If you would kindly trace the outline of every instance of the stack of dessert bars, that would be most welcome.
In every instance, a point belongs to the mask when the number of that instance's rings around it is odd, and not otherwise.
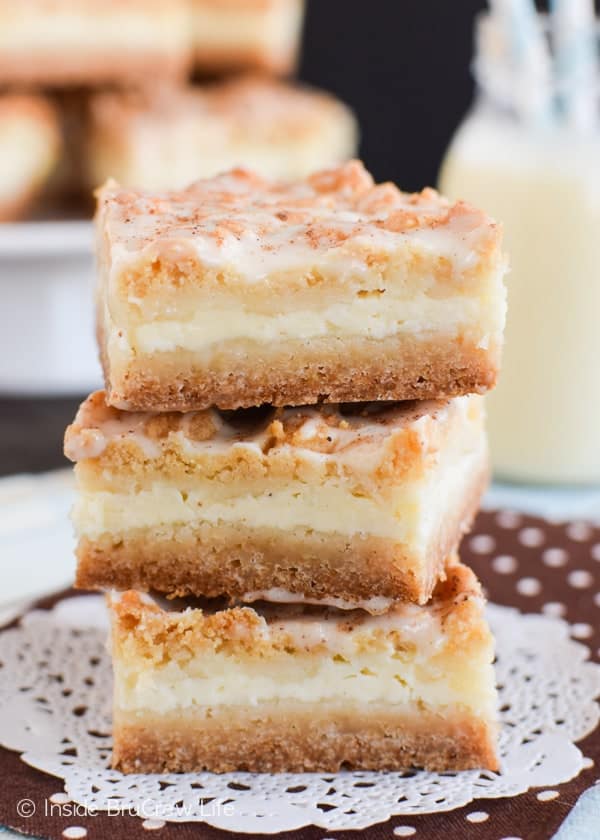
[[[78,538],[78,587],[109,590],[114,672],[114,766],[126,772],[196,771],[334,771],[340,768],[453,770],[497,767],[493,639],[485,621],[480,583],[457,556],[458,544],[473,520],[489,474],[481,394],[495,384],[505,316],[504,263],[498,226],[483,213],[463,203],[451,204],[430,189],[408,195],[389,183],[377,185],[357,160],[295,182],[272,182],[240,168],[172,193],[144,193],[108,182],[97,195],[98,332],[107,389],[86,399],[66,435],[66,454],[77,463],[78,497],[73,514]]]

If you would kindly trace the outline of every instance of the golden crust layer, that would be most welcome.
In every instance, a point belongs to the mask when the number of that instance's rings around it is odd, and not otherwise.
[[[396,770],[422,767],[431,771],[446,771],[482,768],[494,771],[498,769],[494,723],[457,711],[444,716],[418,711],[412,716],[395,713],[388,708],[375,709],[371,707],[302,709],[300,704],[287,704],[273,708],[241,708],[207,717],[180,715],[169,718],[126,716],[116,712],[114,728],[113,766],[125,773],[197,772],[205,770],[220,773],[238,770],[253,772],[336,772],[343,767],[368,770]]]
[[[215,73],[222,74],[247,70],[254,72],[272,73],[283,76],[292,73],[296,65],[297,57],[297,49],[293,48],[283,53],[278,52],[274,54],[272,51],[258,47],[239,47],[235,48],[202,46],[195,51],[195,65],[200,77],[204,74],[209,78]]]
[[[110,46],[98,56],[84,50],[70,50],[66,52],[38,51],[33,62],[30,53],[0,57],[0,84],[41,85],[52,88],[75,87],[85,84],[98,85],[120,83],[140,85],[145,84],[158,73],[164,78],[183,81],[186,77],[190,66],[189,54],[173,55],[163,55],[159,52],[148,51],[131,53],[111,50]]]
[[[235,409],[268,403],[275,406],[347,402],[427,400],[489,391],[496,384],[500,363],[500,348],[482,349],[468,344],[441,339],[427,340],[404,334],[378,340],[356,338],[344,340],[345,355],[339,356],[339,342],[335,339],[313,339],[310,343],[295,341],[281,342],[258,348],[250,356],[234,349],[220,351],[218,358],[205,364],[198,363],[194,354],[181,351],[134,359],[115,377],[105,352],[101,352],[105,374],[107,398],[110,404],[125,409],[164,411],[187,411],[215,405],[222,409]]]

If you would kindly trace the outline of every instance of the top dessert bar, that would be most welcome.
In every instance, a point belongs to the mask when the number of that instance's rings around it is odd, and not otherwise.
[[[192,28],[196,65],[199,70],[210,73],[235,70],[254,69],[275,73],[288,73],[294,69],[297,57],[305,0],[191,0]]]
[[[485,391],[496,382],[505,316],[504,260],[499,227],[482,212],[462,202],[452,204],[430,189],[406,195],[391,183],[376,185],[358,160],[293,183],[271,182],[239,168],[177,192],[144,193],[109,182],[98,193],[97,229],[99,265],[98,326],[109,405],[131,410],[191,410],[215,405],[225,409],[269,403],[276,405],[435,398]]]
[[[0,84],[29,84],[53,87],[111,83],[146,83],[167,77],[182,78],[188,72],[192,57],[189,29],[189,0],[81,0],[77,2],[70,0],[30,0],[18,2],[14,0],[0,0]]]

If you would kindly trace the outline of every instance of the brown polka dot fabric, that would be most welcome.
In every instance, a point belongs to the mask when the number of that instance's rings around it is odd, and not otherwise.
[[[497,603],[516,607],[525,612],[538,612],[563,617],[573,625],[572,635],[590,648],[592,658],[600,663],[600,529],[583,522],[555,524],[509,511],[480,512],[473,533],[465,539],[461,553],[462,559],[473,567],[485,586],[489,599]],[[509,799],[475,801],[463,808],[449,813],[416,817],[397,817],[363,831],[336,831],[328,834],[322,829],[312,828],[276,835],[283,840],[322,840],[327,837],[337,840],[390,840],[409,836],[417,840],[438,840],[443,837],[465,840],[550,840],[575,804],[580,794],[600,778],[600,732],[599,728],[579,744],[589,766],[575,779],[554,789],[540,789]],[[157,820],[142,820],[131,816],[85,815],[79,810],[69,815],[61,782],[25,766],[16,754],[0,749],[0,823],[37,837],[77,839],[143,840],[151,835],[158,840],[246,840],[252,835],[232,834],[199,824],[165,824]],[[36,805],[35,816],[28,818],[18,816],[16,803],[26,797]],[[49,606],[57,599],[50,599],[41,606]],[[63,805],[52,810],[52,803]]]

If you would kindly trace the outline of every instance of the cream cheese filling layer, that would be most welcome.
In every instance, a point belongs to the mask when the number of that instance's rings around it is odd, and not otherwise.
[[[74,506],[73,519],[78,533],[92,539],[106,533],[123,534],[136,529],[151,529],[203,523],[236,523],[249,528],[269,527],[286,531],[300,529],[349,535],[362,534],[392,539],[411,546],[413,550],[422,553],[424,558],[444,516],[450,515],[463,504],[463,497],[480,477],[487,460],[486,440],[480,430],[469,447],[457,445],[423,481],[414,481],[399,488],[388,503],[363,495],[353,494],[350,486],[330,481],[317,485],[291,480],[285,488],[216,498],[216,482],[201,479],[193,490],[183,492],[171,484],[157,481],[150,487],[134,494],[82,490]]]
[[[173,661],[151,669],[143,662],[115,657],[115,703],[123,711],[144,710],[165,714],[177,710],[191,710],[195,707],[234,705],[256,705],[261,703],[295,701],[310,703],[337,702],[384,703],[391,706],[425,704],[433,709],[458,704],[485,716],[492,716],[495,710],[494,674],[486,652],[476,651],[474,657],[433,655],[430,659],[419,655],[409,658],[403,653],[369,651],[348,656],[331,652],[326,655],[274,657],[270,659],[245,660],[239,657],[211,653],[199,655],[182,666]],[[440,648],[444,648],[445,640],[441,635],[438,640]]]
[[[340,486],[311,486],[292,480],[285,489],[246,495],[215,501],[212,482],[199,482],[195,490],[183,493],[168,483],[157,482],[149,489],[140,491],[135,495],[102,491],[81,494],[74,507],[74,520],[79,533],[94,538],[106,533],[125,533],[132,529],[158,528],[162,525],[185,525],[202,522],[219,523],[237,522],[251,528],[269,527],[288,531],[294,528],[309,528],[317,531],[336,532],[347,534],[365,533],[397,539],[404,537],[409,529],[406,519],[400,520],[394,516],[392,508],[386,510],[374,500],[354,495]]]
[[[260,343],[269,343],[288,339],[301,340],[329,336],[333,338],[351,336],[381,339],[401,333],[426,334],[443,331],[444,335],[455,336],[466,330],[476,333],[480,346],[485,347],[501,329],[501,323],[490,316],[488,306],[478,298],[461,296],[444,299],[436,299],[421,295],[409,300],[385,294],[374,297],[366,296],[320,308],[282,312],[276,314],[251,312],[241,306],[196,311],[190,320],[157,320],[137,326],[130,325],[127,334],[128,342],[133,350],[145,354],[174,351],[179,349],[198,352],[220,342],[244,339]]]

